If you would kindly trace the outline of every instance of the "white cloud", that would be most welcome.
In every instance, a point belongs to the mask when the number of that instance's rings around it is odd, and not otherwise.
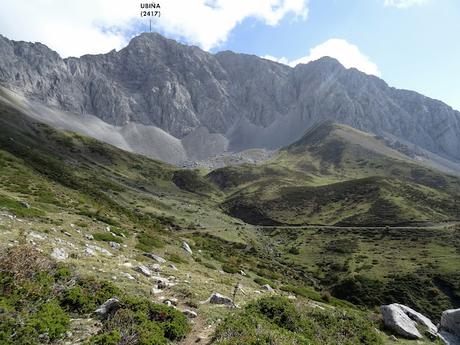
[[[143,24],[148,27],[148,19],[140,18],[140,3],[148,1],[132,0],[26,0],[19,1],[0,0],[0,33],[12,39],[42,42],[58,52],[63,56],[78,56],[89,53],[103,53],[113,49],[119,49],[127,43],[126,33],[133,29],[136,25]],[[254,18],[272,26],[277,25],[286,15],[291,14],[305,18],[308,13],[308,0],[159,0],[161,7],[161,17],[153,20],[154,26],[168,34],[182,37],[190,43],[198,45],[207,50],[224,42],[233,28],[245,19]]]
[[[311,49],[307,56],[291,61],[283,57],[281,58],[276,58],[269,55],[263,56],[264,58],[288,65],[293,67],[299,64],[306,63],[316,60],[326,56],[332,57],[338,60],[345,68],[355,68],[365,73],[373,75],[380,76],[381,74],[376,64],[370,60],[370,58],[363,54],[356,45],[354,45],[342,39],[330,39],[323,43]]]
[[[384,3],[385,6],[389,6],[403,9],[406,8],[408,8],[416,5],[420,5],[428,2],[428,0],[385,0]]]

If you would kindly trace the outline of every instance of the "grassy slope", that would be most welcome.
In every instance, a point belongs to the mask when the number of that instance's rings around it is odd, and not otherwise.
[[[204,179],[201,173],[178,171],[171,166],[128,153],[76,134],[56,131],[46,126],[34,123],[12,109],[2,106],[0,121],[0,209],[0,229],[1,243],[7,244],[25,236],[49,254],[55,247],[65,247],[70,253],[69,263],[82,275],[97,275],[105,279],[114,280],[123,290],[148,296],[151,282],[124,265],[151,264],[150,260],[141,255],[143,251],[154,251],[178,265],[179,272],[167,268],[165,272],[192,283],[181,283],[166,292],[184,300],[187,307],[195,307],[215,290],[231,296],[235,282],[241,280],[246,292],[246,296],[240,296],[239,303],[243,304],[258,297],[262,279],[288,291],[317,300],[323,300],[315,289],[334,287],[339,280],[326,280],[329,270],[310,262],[310,258],[318,258],[315,246],[299,244],[305,238],[303,234],[298,236],[300,255],[289,254],[293,239],[284,232],[268,233],[264,230],[259,231],[221,213],[216,205],[236,193],[259,190],[259,184],[266,183],[267,194],[277,195],[279,184],[286,188],[300,184],[305,189],[339,182],[340,171],[328,164],[329,174],[318,173],[323,167],[310,168],[320,161],[311,153],[299,154],[293,162],[293,154],[283,153],[269,165],[232,168],[236,176],[231,184],[223,186],[215,178],[222,170],[214,172]],[[452,236],[448,250],[451,256],[447,258],[438,242],[429,240],[414,255],[426,250],[438,260],[443,272],[459,270],[455,263],[459,261]],[[85,240],[84,234],[93,234],[98,239],[104,239],[108,225],[124,247],[118,252],[103,241],[90,242]],[[211,325],[228,312],[204,305],[198,307],[200,316]],[[87,243],[95,244],[112,252],[113,257],[82,255]],[[185,256],[179,246],[185,237],[195,251],[193,258]],[[359,270],[374,278],[379,278],[387,266],[377,264],[374,271],[366,269]],[[336,235],[318,234],[316,244],[326,243]],[[366,236],[369,248],[364,250],[371,258],[373,241],[379,243],[376,238]],[[223,268],[228,271],[244,269],[248,276],[217,272]],[[340,282],[353,274],[354,269],[338,275]],[[331,261],[340,261],[341,254],[333,253]],[[126,272],[136,277],[134,282],[126,279]],[[405,244],[394,241],[394,245],[402,249]],[[403,269],[410,273],[414,269],[409,265]],[[340,307],[344,303],[334,299],[333,303]],[[35,237],[37,233],[46,238],[42,240]],[[30,209],[24,206],[24,201],[31,205]],[[19,218],[7,218],[10,213]],[[368,176],[357,176],[363,178],[374,179]],[[212,177],[214,184],[208,182]]]
[[[386,146],[384,142],[377,138],[345,126],[326,123],[311,130],[300,140],[288,147],[272,160],[261,166],[226,167],[212,172],[208,175],[209,179],[227,193],[228,197],[222,206],[225,211],[249,223],[263,225],[341,224],[364,225],[393,225],[418,222],[437,222],[458,218],[460,211],[460,184],[458,178],[437,172],[416,164],[401,153]]]

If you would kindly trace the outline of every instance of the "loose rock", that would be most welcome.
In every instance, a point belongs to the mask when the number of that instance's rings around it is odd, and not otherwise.
[[[148,253],[144,254],[144,255],[158,262],[159,263],[166,263],[166,260],[163,258],[157,255],[151,253]]]
[[[234,304],[231,298],[225,296],[218,293],[213,293],[209,299],[209,303],[213,304],[217,304],[224,305],[233,306]]]
[[[120,301],[115,297],[113,297],[108,300],[98,308],[95,312],[97,314],[102,315],[100,316],[105,316],[114,310],[120,305]]]
[[[146,266],[142,265],[139,265],[135,267],[134,270],[144,275],[145,276],[149,277],[153,274],[151,272]]]
[[[187,310],[183,310],[182,313],[188,318],[196,318],[198,316],[196,312],[186,309]]]
[[[182,248],[188,253],[191,255],[193,254],[193,252],[190,247],[188,243],[184,241],[182,244]]]
[[[57,260],[64,260],[68,259],[69,256],[66,250],[62,248],[54,248],[52,253],[51,254],[52,257]]]
[[[430,331],[437,334],[437,328],[427,317],[406,306],[399,304],[392,304],[381,306],[381,310],[385,326],[396,334],[408,339],[421,339],[422,336],[416,326],[421,325],[425,327]]]

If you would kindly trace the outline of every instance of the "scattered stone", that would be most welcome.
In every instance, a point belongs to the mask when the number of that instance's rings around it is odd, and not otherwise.
[[[131,275],[128,273],[124,272],[121,274],[129,280],[135,280],[135,278]]]
[[[98,247],[100,246],[86,244],[85,246],[88,248],[106,255],[109,256],[113,256],[113,254],[109,252],[109,251],[104,248]]]
[[[225,296],[218,293],[214,293],[210,296],[209,301],[209,303],[213,304],[226,305],[230,306],[234,306],[234,304],[232,300],[228,297]]]
[[[246,276],[246,273],[242,270],[240,270],[240,275],[245,276]]]
[[[191,255],[193,254],[193,253],[188,243],[184,241],[182,244],[182,248],[188,253]]]
[[[114,298],[111,298],[101,305],[95,312],[97,314],[102,315],[100,316],[105,316],[110,313],[114,310],[119,307],[120,303],[120,302],[116,297],[112,297]]]
[[[90,256],[94,256],[96,253],[94,249],[90,248],[85,248],[84,253],[86,254],[84,255]]]
[[[69,237],[73,237],[72,236],[69,232],[65,231],[67,232],[64,232],[65,235]]]
[[[57,260],[64,260],[68,259],[69,256],[66,250],[62,248],[54,248],[52,253],[51,254],[52,257]]]
[[[150,253],[145,253],[144,255],[158,262],[159,263],[166,263],[166,260],[163,258],[157,255]]]
[[[35,232],[31,232],[30,234],[29,232],[29,236],[35,239],[40,240],[45,240],[46,238],[46,236]]]
[[[172,306],[177,306],[178,303],[178,299],[176,298],[169,298],[165,299],[163,303],[167,304],[169,301],[169,304],[174,305]]]
[[[153,274],[151,272],[146,266],[142,265],[139,265],[135,267],[134,270],[144,275],[145,276],[149,277]]]
[[[162,290],[160,289],[155,288],[157,287],[152,287],[151,292],[153,295],[159,294],[162,293]]]
[[[91,234],[85,234],[85,238],[88,240],[94,240],[94,236]]]
[[[121,245],[120,244],[116,242],[110,241],[109,244],[110,247],[114,249],[120,249],[121,247]]]
[[[193,319],[191,318],[196,318],[198,316],[196,312],[186,309],[187,310],[183,310],[182,313],[188,318]]]
[[[20,201],[20,205],[24,208],[30,209],[31,207],[29,203],[25,201]]]
[[[261,287],[262,289],[268,291],[268,292],[272,292],[275,290],[268,284],[266,284]]]
[[[398,342],[398,338],[396,336],[392,335],[390,336],[390,340],[395,341],[393,342]]]
[[[160,264],[154,264],[151,266],[153,271],[156,272],[161,272],[162,270],[162,268]]]
[[[430,331],[436,334],[437,332],[437,328],[427,317],[406,306],[399,304],[393,304],[381,306],[381,310],[385,327],[392,331],[398,335],[408,339],[421,339],[422,336],[416,326],[421,325],[425,327]]]

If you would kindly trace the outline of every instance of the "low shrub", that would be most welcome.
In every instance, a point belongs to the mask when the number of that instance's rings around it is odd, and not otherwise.
[[[153,251],[154,249],[163,248],[164,246],[164,242],[157,236],[153,237],[155,236],[146,233],[142,233],[137,236],[138,242],[136,246],[136,248],[147,253]]]
[[[94,239],[98,241],[110,242],[123,243],[123,240],[119,237],[115,236],[112,234],[108,232],[103,232],[105,233],[97,233],[93,234]]]
[[[267,297],[251,303],[243,309],[227,317],[217,328],[213,338],[215,345],[246,345],[275,344],[279,345],[306,344],[318,345],[323,344],[350,345],[382,345],[383,341],[375,329],[376,325],[369,320],[364,313],[354,310],[322,309],[314,308],[302,304],[296,305],[291,301],[282,297]]]

